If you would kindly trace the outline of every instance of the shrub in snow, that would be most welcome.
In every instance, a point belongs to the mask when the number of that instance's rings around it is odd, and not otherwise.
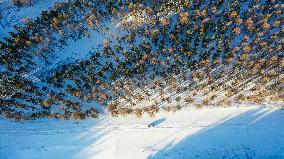
[[[84,120],[86,118],[86,114],[82,112],[79,111],[75,111],[71,113],[71,115],[73,119],[79,121],[80,120]]]

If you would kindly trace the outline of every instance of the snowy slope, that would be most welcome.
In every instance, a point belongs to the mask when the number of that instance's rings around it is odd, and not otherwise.
[[[22,26],[23,24],[22,19],[27,18],[34,19],[40,15],[43,10],[49,10],[54,3],[57,2],[62,2],[65,0],[39,0],[35,2],[34,2],[32,6],[26,6],[18,7],[12,4],[10,0],[4,0],[2,3],[0,0],[0,11],[1,9],[0,16],[0,39],[1,41],[3,37],[9,36],[8,32],[14,31],[14,30],[13,26],[17,25],[18,26]]]
[[[18,122],[16,123],[5,120],[0,120],[0,159],[7,159],[94,159],[101,159],[154,158],[236,158],[284,158],[284,124],[284,111],[279,109],[267,108],[256,106],[249,107],[211,108],[182,110],[175,113],[168,113],[160,112],[155,118],[150,118],[145,115],[138,119],[131,116],[114,118],[107,116],[103,116],[96,120],[87,120],[77,124],[72,121],[43,120]],[[156,120],[155,127],[148,128],[146,125]]]

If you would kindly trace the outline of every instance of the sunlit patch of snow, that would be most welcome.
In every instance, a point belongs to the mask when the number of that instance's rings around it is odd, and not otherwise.
[[[139,159],[152,158],[160,158],[164,157],[171,158],[189,158],[196,155],[207,157],[214,153],[216,158],[235,156],[240,156],[236,158],[243,158],[247,154],[254,158],[268,158],[273,156],[284,157],[283,150],[284,146],[283,135],[284,128],[282,124],[284,112],[278,109],[264,108],[257,106],[252,106],[248,107],[213,108],[195,109],[188,109],[172,113],[159,112],[155,117],[149,117],[145,114],[140,118],[136,118],[132,116],[113,118],[109,116],[104,116],[94,120],[87,120],[77,123],[73,121],[45,120],[14,122],[0,119],[0,159],[34,159],[38,158],[49,159],[65,158],[72,159],[126,159],[135,158]],[[147,127],[148,124],[162,118],[166,118],[162,122],[150,128]],[[220,154],[216,153],[217,149]]]

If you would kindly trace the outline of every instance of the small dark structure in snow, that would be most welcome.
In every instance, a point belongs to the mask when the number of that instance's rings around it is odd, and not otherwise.
[[[148,123],[148,127],[154,127],[158,125],[159,124],[160,124],[166,120],[166,118],[162,118],[157,120],[156,120],[149,124]]]
[[[149,126],[147,127],[153,127],[155,126],[151,123],[147,125]]]

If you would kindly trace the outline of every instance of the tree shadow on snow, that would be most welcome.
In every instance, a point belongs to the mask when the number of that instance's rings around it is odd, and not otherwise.
[[[176,144],[172,141],[162,149],[148,157],[150,159],[160,159],[164,158],[171,159],[214,158],[234,158],[238,159],[242,158],[247,159],[252,159],[256,158],[269,159],[273,158],[277,159],[284,158],[284,129],[283,125],[284,121],[284,110],[274,110],[266,108],[257,108],[243,113],[239,115],[222,121],[204,128],[197,132],[188,136],[177,143]]]

